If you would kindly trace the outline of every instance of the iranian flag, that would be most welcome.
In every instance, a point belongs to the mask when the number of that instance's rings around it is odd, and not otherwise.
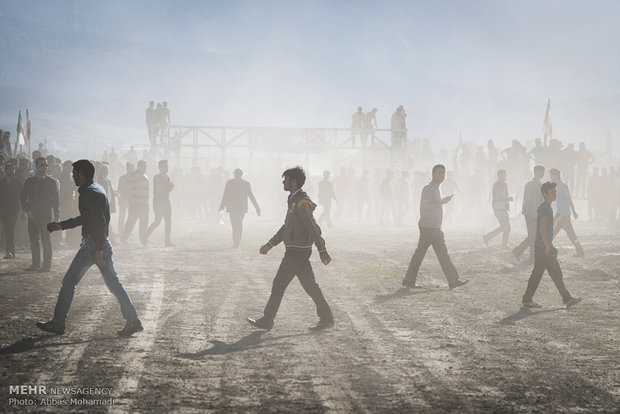
[[[29,119],[29,113],[28,109],[26,110],[27,116],[27,117],[26,136],[27,145],[30,146],[31,138],[31,122]]]
[[[547,137],[551,138],[552,136],[552,126],[550,110],[550,98],[548,101],[544,123],[543,128],[544,138],[545,144],[547,140]]]
[[[19,112],[16,133],[17,137],[16,138],[16,144],[27,146],[27,141],[22,124],[22,122],[21,109]]]

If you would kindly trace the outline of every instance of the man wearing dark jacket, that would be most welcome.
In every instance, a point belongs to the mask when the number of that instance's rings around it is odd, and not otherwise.
[[[248,197],[260,217],[261,211],[255,198],[252,192],[251,187],[249,182],[241,178],[243,173],[241,169],[237,168],[234,172],[234,178],[227,181],[225,186],[224,193],[218,210],[221,211],[225,208],[229,215],[232,228],[233,248],[239,247],[242,234],[243,219],[248,209]]]
[[[11,259],[15,258],[15,248],[14,244],[15,228],[19,212],[20,197],[22,189],[22,184],[15,176],[15,164],[10,161],[5,165],[6,176],[0,179],[0,216],[6,237],[6,254],[3,259]]]
[[[289,192],[287,213],[284,224],[272,238],[260,248],[260,254],[266,254],[275,246],[283,241],[286,249],[284,257],[274,279],[270,298],[264,310],[264,316],[257,319],[247,318],[248,322],[259,329],[271,329],[285,291],[292,279],[297,276],[303,288],[313,300],[316,306],[319,321],[313,329],[319,330],[328,328],[334,325],[332,312],[324,297],[320,288],[316,282],[310,260],[313,242],[318,249],[322,263],[326,265],[330,263],[331,258],[327,252],[324,240],[321,235],[321,231],[312,214],[316,206],[301,188],[305,182],[306,175],[300,166],[284,171],[283,190]]]
[[[110,212],[108,199],[101,185],[93,182],[95,167],[89,160],[80,160],[73,163],[73,179],[78,187],[79,197],[78,203],[80,216],[60,222],[54,222],[48,223],[47,228],[49,232],[57,231],[82,226],[82,243],[80,248],[63,279],[55,309],[53,319],[47,322],[36,322],[38,329],[57,334],[64,334],[66,319],[73,299],[75,288],[84,275],[93,264],[97,265],[110,292],[115,295],[120,305],[122,314],[127,323],[123,329],[117,332],[119,336],[126,337],[143,330],[135,308],[123,286],[117,276],[112,259],[112,248],[108,239]]]
[[[30,241],[32,257],[32,265],[25,270],[34,271],[49,272],[51,268],[52,254],[52,248],[50,235],[45,229],[46,224],[52,220],[52,214],[56,222],[60,218],[59,204],[59,185],[58,181],[47,174],[48,163],[45,157],[38,157],[35,161],[35,171],[33,176],[28,178],[24,183],[21,196],[21,204],[22,210],[28,215],[28,230]],[[43,265],[40,266],[41,255],[40,251],[39,238],[43,247]]]

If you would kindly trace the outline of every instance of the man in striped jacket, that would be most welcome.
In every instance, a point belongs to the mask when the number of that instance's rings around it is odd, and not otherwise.
[[[274,321],[285,291],[292,279],[297,276],[303,288],[313,300],[316,306],[319,322],[311,329],[319,330],[329,328],[334,325],[332,313],[315,278],[311,264],[309,260],[312,250],[312,243],[316,244],[322,263],[326,265],[332,260],[326,250],[325,242],[321,235],[321,230],[313,216],[313,212],[316,206],[301,188],[305,182],[306,176],[302,168],[298,166],[287,170],[283,174],[283,190],[289,192],[287,213],[284,224],[272,238],[260,248],[260,254],[266,254],[275,246],[284,241],[285,254],[274,280],[270,297],[264,311],[264,316],[257,319],[247,318],[248,322],[257,328],[270,330],[273,326]]]

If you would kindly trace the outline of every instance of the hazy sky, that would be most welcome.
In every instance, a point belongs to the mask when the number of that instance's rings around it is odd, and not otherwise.
[[[422,107],[439,88],[479,92],[498,99],[509,94],[521,95],[528,102],[536,102],[536,129],[538,133],[546,100],[579,99],[602,95],[618,97],[620,90],[620,0],[557,1],[182,1],[106,1],[2,0],[0,12],[4,17],[15,17],[76,33],[93,33],[105,37],[156,45],[166,48],[222,56],[243,57],[243,67],[223,67],[224,71],[246,71],[234,78],[235,89],[227,84],[226,91],[218,90],[218,79],[191,83],[187,78],[200,78],[200,70],[175,75],[179,82],[159,83],[163,94],[176,103],[177,114],[183,109],[188,122],[196,122],[201,115],[182,107],[181,101],[194,103],[192,93],[218,100],[221,106],[203,111],[212,115],[208,122],[265,123],[280,121],[268,111],[282,115],[296,123],[347,127],[352,113],[358,104],[366,107],[380,105],[379,121],[385,126],[393,109],[399,104]],[[227,116],[226,98],[240,107],[238,117]],[[307,119],[286,107],[297,106]],[[255,97],[273,95],[272,101]],[[159,80],[151,79],[153,89]],[[320,112],[320,107],[328,107],[329,111]],[[455,125],[461,121],[456,114]],[[420,129],[426,127],[420,119]],[[426,134],[432,134],[430,125]]]

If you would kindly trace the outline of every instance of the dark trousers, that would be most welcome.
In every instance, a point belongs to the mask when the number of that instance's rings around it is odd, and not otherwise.
[[[243,221],[245,213],[243,212],[236,212],[230,211],[229,216],[232,228],[233,247],[239,247],[242,235],[243,225]]]
[[[270,321],[274,320],[282,300],[285,290],[295,276],[297,276],[303,288],[312,299],[316,305],[318,318],[329,320],[333,318],[331,310],[325,299],[319,286],[316,282],[312,267],[309,259],[311,255],[311,251],[303,251],[287,250],[281,263],[273,282],[271,294],[267,304],[264,310],[264,318]]]
[[[529,216],[525,215],[526,226],[527,232],[527,237],[517,246],[512,250],[514,255],[518,258],[529,246],[530,259],[530,263],[534,258],[534,242],[536,233],[537,221],[537,217]]]
[[[121,238],[122,241],[126,241],[133,230],[135,224],[139,219],[139,234],[140,242],[144,244],[145,242],[145,238],[148,226],[149,209],[149,205],[145,203],[130,205],[128,210],[128,214],[127,221],[123,229],[123,232]]]
[[[499,227],[492,231],[486,234],[484,237],[487,242],[499,234],[503,232],[502,239],[502,247],[505,248],[507,247],[508,238],[511,230],[510,222],[508,212],[507,210],[494,210],[495,215],[499,223]]]
[[[15,228],[19,211],[19,210],[4,210],[0,212],[0,219],[1,217],[5,238],[6,236],[5,244],[6,254],[15,254],[14,237],[15,239]]]
[[[149,226],[144,239],[146,241],[151,234],[161,223],[163,218],[164,223],[165,239],[165,243],[171,243],[171,207],[169,199],[167,202],[158,203],[153,205],[154,213],[154,222]]]
[[[412,257],[405,277],[405,281],[410,283],[415,284],[418,272],[422,262],[429,247],[432,245],[438,259],[443,272],[449,283],[458,280],[458,273],[452,262],[448,254],[443,232],[439,229],[431,228],[425,228],[419,227],[420,234],[417,247]]]
[[[565,286],[563,280],[563,275],[558,261],[556,255],[550,253],[546,253],[544,247],[537,247],[535,250],[535,256],[534,267],[528,282],[527,288],[523,298],[523,303],[531,301],[538,287],[545,270],[547,271],[562,296],[564,303],[568,302],[572,298]]]
[[[40,266],[41,255],[39,241],[40,240],[43,247],[43,263],[42,268],[50,268],[52,259],[52,248],[50,234],[47,230],[47,223],[51,220],[44,218],[28,219],[28,229],[32,258],[32,264],[35,268]]]

